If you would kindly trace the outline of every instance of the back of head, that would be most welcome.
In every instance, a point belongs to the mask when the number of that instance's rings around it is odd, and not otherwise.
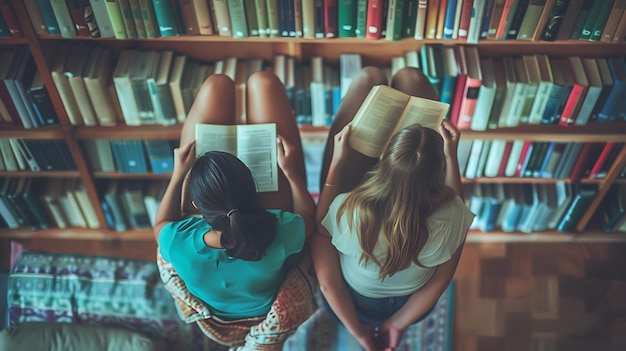
[[[412,125],[400,131],[392,138],[379,163],[368,175],[367,179],[348,196],[338,213],[353,213],[358,209],[359,216],[354,224],[354,228],[358,228],[360,242],[364,252],[362,259],[371,260],[381,266],[381,279],[407,267],[412,262],[419,264],[418,255],[428,239],[427,219],[440,205],[454,197],[454,191],[445,184],[445,157],[443,149],[443,139],[437,131],[417,125]],[[385,262],[379,262],[372,254],[381,230],[384,234],[389,247],[389,251]]]
[[[198,158],[190,171],[188,181],[191,198],[207,223],[214,229],[222,232],[221,237],[221,243],[229,256],[251,261],[258,260],[264,255],[265,251],[274,239],[276,231],[276,217],[264,209],[258,207],[256,199],[256,186],[252,174],[246,165],[235,156],[225,152],[215,151],[210,151]]]

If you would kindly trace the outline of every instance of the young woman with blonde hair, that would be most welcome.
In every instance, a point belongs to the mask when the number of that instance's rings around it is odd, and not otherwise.
[[[355,78],[336,116],[327,145],[322,175],[322,190],[316,213],[318,232],[312,237],[311,250],[322,294],[332,311],[366,350],[397,347],[406,328],[427,315],[450,282],[461,254],[466,234],[474,216],[463,203],[459,170],[456,152],[460,133],[450,122],[444,121],[438,131],[416,125],[410,126],[395,134],[380,160],[367,157],[350,148],[347,143],[350,133],[350,122],[372,86],[387,83],[387,77],[377,68],[367,67]],[[408,94],[433,99],[438,95],[420,70],[405,67],[392,78],[391,86]]]

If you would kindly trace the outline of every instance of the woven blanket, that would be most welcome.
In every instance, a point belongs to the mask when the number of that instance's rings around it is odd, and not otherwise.
[[[188,291],[184,282],[169,262],[163,260],[161,256],[157,251],[157,263],[165,289],[170,292],[173,297],[182,319],[187,323],[196,323],[207,336],[220,344],[228,346],[240,346],[247,350],[281,350],[284,342],[304,322],[318,309],[313,298],[317,287],[316,279],[311,269],[311,261],[306,255],[298,266],[290,269],[280,288],[267,316],[227,321],[221,319],[211,313],[210,308]]]
[[[453,321],[455,286],[453,281],[439,299],[435,307],[429,315],[420,322],[409,327],[405,332],[402,341],[395,350],[400,351],[453,351]],[[339,323],[322,308],[321,308],[306,322],[285,342],[283,351],[299,351],[303,350],[320,351],[362,350],[357,341],[347,330],[344,326]]]

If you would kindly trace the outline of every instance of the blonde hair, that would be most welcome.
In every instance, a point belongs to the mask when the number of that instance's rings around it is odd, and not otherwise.
[[[380,267],[379,277],[382,281],[386,277],[406,268],[413,262],[421,266],[418,257],[429,237],[427,218],[442,204],[452,199],[455,195],[454,191],[445,184],[445,156],[443,150],[443,139],[437,131],[417,125],[412,125],[400,131],[393,137],[380,161],[372,171],[368,172],[366,180],[349,193],[337,212],[337,222],[345,212],[350,230],[357,229],[360,244],[363,251],[359,262],[372,261]],[[382,263],[372,253],[379,239],[379,235],[383,235],[388,247],[386,258]]]

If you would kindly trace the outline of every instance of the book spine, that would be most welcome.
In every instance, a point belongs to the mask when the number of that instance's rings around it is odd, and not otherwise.
[[[418,3],[415,23],[414,38],[417,40],[423,40],[425,36],[425,29],[427,14],[427,6],[428,2],[425,0],[419,0]],[[369,11],[368,14],[369,17]]]
[[[175,20],[169,1],[165,0],[152,0],[152,2],[160,36],[166,37],[171,36],[175,36],[179,34],[176,27]]]
[[[384,1],[380,0],[368,0],[367,16],[366,27],[367,30],[365,36],[368,39],[377,39],[381,38],[382,28],[383,5]]]
[[[8,0],[2,0],[0,3],[0,17],[2,17],[6,26],[7,27],[12,38],[20,38],[25,36],[19,24],[19,22],[14,10],[11,4]]]
[[[338,32],[338,37],[355,37],[356,35],[355,29],[356,29],[357,1],[358,0],[337,0]]]

